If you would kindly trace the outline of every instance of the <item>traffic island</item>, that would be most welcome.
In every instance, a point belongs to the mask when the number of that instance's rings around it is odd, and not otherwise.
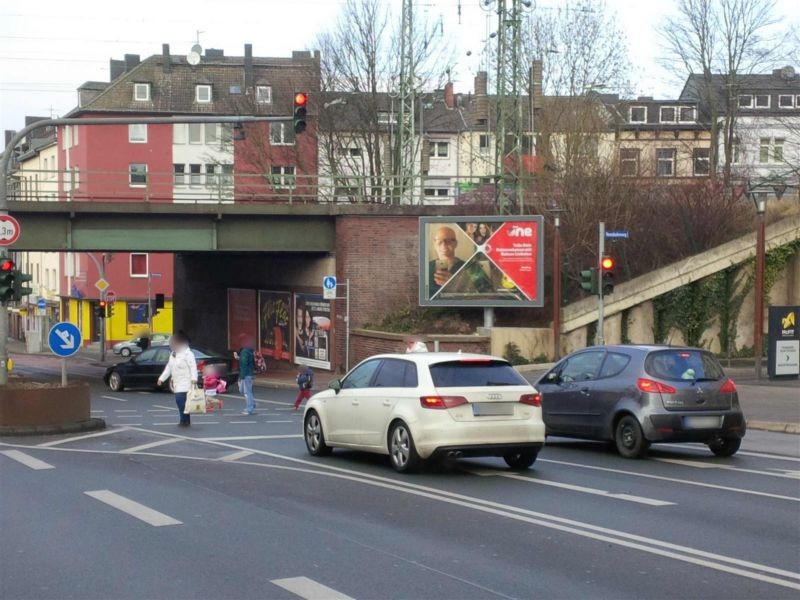
[[[106,428],[105,420],[90,417],[90,387],[86,384],[74,384],[63,387],[57,384],[30,382],[13,382],[0,388],[0,436],[45,435],[71,433],[96,430]]]

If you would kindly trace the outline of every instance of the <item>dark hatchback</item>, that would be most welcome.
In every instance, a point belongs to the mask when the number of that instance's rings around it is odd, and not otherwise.
[[[157,381],[168,361],[171,352],[168,346],[158,346],[149,349],[124,362],[112,366],[107,369],[104,378],[105,383],[114,391],[121,391],[126,388],[158,388]],[[197,362],[199,376],[201,379],[203,368],[207,365],[215,365],[221,377],[230,385],[238,379],[238,371],[233,370],[233,360],[217,353],[201,349],[191,348]]]
[[[712,354],[702,349],[644,345],[619,345],[584,349],[567,356],[541,378],[535,386],[542,395],[543,417],[548,435],[613,441],[622,456],[632,458],[640,457],[652,442],[698,442],[706,444],[717,456],[731,456],[737,452],[746,430],[745,419],[740,406],[735,383],[726,377],[720,364]]]

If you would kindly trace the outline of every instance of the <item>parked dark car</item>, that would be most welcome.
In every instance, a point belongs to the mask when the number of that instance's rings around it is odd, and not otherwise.
[[[735,384],[725,374],[717,359],[709,352],[696,348],[649,345],[620,345],[582,349],[564,358],[538,381],[536,387],[542,395],[543,418],[549,435],[613,441],[622,457],[633,458],[641,456],[652,442],[698,442],[707,444],[713,453],[719,456],[731,456],[738,451],[746,430],[745,419],[741,409]]]
[[[169,359],[170,351],[169,346],[156,346],[145,351],[124,362],[112,366],[107,369],[104,378],[105,383],[114,391],[118,392],[126,388],[157,388],[157,381]],[[238,371],[233,369],[233,360],[218,353],[202,349],[192,348],[197,362],[199,376],[201,379],[203,367],[210,364],[217,365],[221,376],[230,385],[238,379]],[[171,388],[171,384],[166,382],[165,387]]]

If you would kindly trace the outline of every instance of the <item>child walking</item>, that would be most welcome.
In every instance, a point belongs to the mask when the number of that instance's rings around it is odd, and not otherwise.
[[[299,372],[296,379],[299,389],[299,391],[294,404],[294,410],[297,411],[304,400],[307,400],[311,397],[312,393],[314,373],[310,366],[306,366],[305,369]]]

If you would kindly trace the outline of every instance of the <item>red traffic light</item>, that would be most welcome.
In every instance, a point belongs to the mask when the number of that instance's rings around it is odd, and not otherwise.
[[[15,264],[13,260],[8,259],[4,259],[0,265],[0,270],[4,272],[6,272],[14,270],[15,266]]]
[[[99,302],[99,306],[102,308],[106,307],[107,303],[106,301],[102,300],[100,301]]]
[[[294,103],[295,107],[304,106],[308,103],[308,94],[303,92],[296,92],[294,98]]]
[[[608,271],[612,270],[615,266],[615,261],[612,257],[606,256],[601,259],[601,267],[604,271]]]

